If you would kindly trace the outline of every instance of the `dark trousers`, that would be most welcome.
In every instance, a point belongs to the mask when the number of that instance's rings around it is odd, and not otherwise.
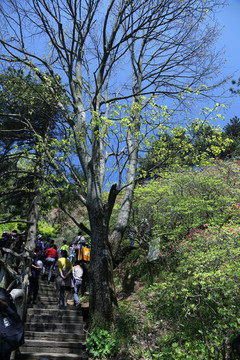
[[[32,274],[29,280],[28,296],[28,300],[29,302],[31,298],[31,294],[33,297],[33,301],[37,301],[38,292],[39,288],[38,275],[37,271],[32,271]]]

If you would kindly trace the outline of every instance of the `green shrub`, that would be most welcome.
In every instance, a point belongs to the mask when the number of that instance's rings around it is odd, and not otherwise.
[[[231,224],[222,229],[212,228],[195,231],[189,234],[185,241],[181,242],[176,250],[179,259],[178,266],[174,268],[174,272],[166,271],[159,283],[155,283],[147,290],[150,320],[164,320],[168,325],[168,332],[172,336],[160,337],[158,351],[152,350],[156,359],[225,359],[223,354],[227,352],[227,345],[232,334],[237,333],[240,322],[240,310],[239,306],[240,300],[240,241],[239,237],[240,231]]]
[[[53,226],[51,225],[46,221],[40,221],[38,225],[38,232],[42,234],[44,238],[47,238],[48,236],[53,237],[55,237],[58,233],[60,229],[60,225],[57,225],[59,224]]]
[[[89,337],[86,340],[85,345],[89,348],[89,352],[94,358],[103,359],[105,358],[103,357],[109,356],[115,352],[116,343],[116,339],[112,338],[108,331],[103,329],[95,328],[91,333]]]
[[[130,305],[124,305],[123,303],[119,303],[119,314],[116,320],[116,338],[117,342],[121,345],[127,344],[131,344],[133,335],[135,334],[136,330],[136,325],[137,323],[136,318],[139,314],[133,314],[131,313],[137,310],[130,309]]]

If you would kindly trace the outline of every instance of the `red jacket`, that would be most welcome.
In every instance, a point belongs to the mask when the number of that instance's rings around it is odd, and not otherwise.
[[[50,257],[55,258],[57,261],[58,257],[58,253],[57,250],[53,248],[48,248],[50,249],[47,249],[44,255],[45,258]]]

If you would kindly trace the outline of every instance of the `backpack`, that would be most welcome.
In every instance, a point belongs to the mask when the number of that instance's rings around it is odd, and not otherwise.
[[[84,246],[82,246],[81,251],[80,259],[78,259],[84,261],[89,262],[90,260],[90,249],[88,247]]]
[[[20,346],[24,344],[24,327],[20,317],[17,312],[15,305],[12,300],[10,295],[8,293],[9,299],[5,299],[9,306],[4,306],[0,301],[0,359],[8,355],[13,351],[20,347]]]

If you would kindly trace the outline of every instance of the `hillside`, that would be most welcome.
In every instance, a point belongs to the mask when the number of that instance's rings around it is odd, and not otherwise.
[[[146,262],[147,256],[147,249],[137,246],[133,248],[124,248],[125,256],[115,269],[115,281],[119,307],[119,316],[112,337],[108,339],[109,351],[105,357],[92,357],[92,359],[137,360],[168,359],[189,359],[193,360],[200,359],[226,360],[230,359],[231,343],[239,331],[240,299],[239,291],[240,267],[240,256],[239,237],[240,229],[233,224],[229,224],[223,228],[207,228],[203,230],[196,230],[168,254],[162,254],[158,260],[150,264]],[[102,339],[100,348],[104,348],[106,342]]]

